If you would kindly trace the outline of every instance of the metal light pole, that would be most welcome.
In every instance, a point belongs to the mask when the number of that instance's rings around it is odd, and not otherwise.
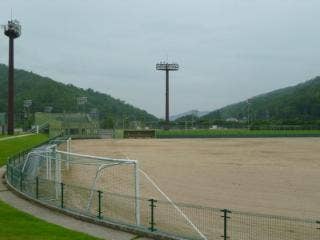
[[[247,125],[248,131],[250,128],[250,101],[249,100],[251,99],[248,99],[247,102]]]
[[[166,100],[165,111],[165,129],[168,130],[169,130],[169,122],[170,124],[169,115],[169,72],[172,71],[178,71],[179,69],[179,65],[176,63],[172,63],[170,64],[166,62],[161,62],[157,64],[156,65],[156,70],[161,71],[165,71],[166,73],[166,91],[165,95]]]
[[[17,20],[12,20],[7,22],[9,23],[4,27],[4,31],[5,35],[9,37],[9,54],[8,75],[8,111],[7,115],[8,119],[8,125],[7,132],[8,130],[8,135],[13,135],[14,133],[14,39],[19,37],[21,34],[21,26]]]
[[[81,109],[80,109],[81,113],[80,111],[80,116],[86,117],[85,116],[85,104],[87,103],[88,99],[87,97],[83,96],[82,97],[78,97],[77,99],[77,103],[79,107],[79,109],[82,105],[82,112]],[[83,125],[84,123],[82,118],[81,123],[81,127],[83,130]]]
[[[126,116],[123,116],[122,121],[122,125],[123,129],[126,129],[124,128],[128,126],[126,126],[127,124],[127,120],[129,119],[127,115],[125,115]]]
[[[25,129],[23,130],[27,130],[29,126],[28,127],[29,123],[30,109],[30,108],[32,105],[32,100],[30,99],[26,99],[28,100],[24,100],[23,104],[24,110],[24,127]]]

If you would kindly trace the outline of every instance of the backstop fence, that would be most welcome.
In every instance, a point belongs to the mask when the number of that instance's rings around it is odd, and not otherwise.
[[[308,220],[288,217],[249,213],[224,209],[205,207],[190,204],[178,203],[151,198],[142,198],[136,193],[137,179],[127,180],[126,186],[114,188],[110,185],[106,188],[97,182],[91,187],[83,187],[68,183],[68,177],[63,176],[63,171],[69,171],[78,165],[91,163],[85,156],[68,154],[60,151],[62,161],[55,161],[59,158],[54,156],[56,150],[50,145],[40,149],[14,156],[8,159],[6,179],[8,183],[17,191],[44,204],[96,220],[100,222],[105,222],[127,227],[141,232],[152,233],[174,239],[243,240],[320,240],[320,222],[313,219]],[[116,166],[124,164],[117,159],[113,161],[110,159],[106,163]],[[25,171],[30,161],[39,162],[33,166],[37,166]],[[106,172],[109,178],[116,178],[119,173]],[[123,178],[110,183],[122,185]],[[132,193],[128,193],[128,184],[134,189]],[[131,175],[131,170],[124,175]],[[100,159],[94,161],[105,163]]]

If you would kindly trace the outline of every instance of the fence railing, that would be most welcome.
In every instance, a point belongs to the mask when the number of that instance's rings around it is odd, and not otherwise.
[[[133,197],[110,192],[103,192],[98,189],[93,191],[93,195],[91,189],[54,181],[38,177],[30,177],[22,172],[22,167],[25,156],[21,154],[10,159],[7,164],[7,174],[6,176],[8,183],[18,191],[47,205],[52,206],[89,217],[94,218],[98,221],[124,225],[144,232],[164,234],[177,238],[185,239],[236,240],[320,240],[320,221],[268,215],[248,213],[226,209],[220,209],[181,203],[171,203],[167,201]],[[136,214],[135,201],[139,201],[140,210],[139,217],[139,222],[136,221]],[[87,204],[90,197],[91,203]]]

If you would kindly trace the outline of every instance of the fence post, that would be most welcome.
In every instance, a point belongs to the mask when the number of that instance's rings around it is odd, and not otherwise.
[[[8,160],[7,159],[6,168],[6,178],[9,179],[11,177],[9,171],[10,169],[9,165],[10,165]]]
[[[223,217],[224,221],[224,234],[225,235],[221,236],[224,240],[230,239],[229,238],[227,234],[227,222],[230,217],[229,218],[228,213],[230,213],[232,212],[226,209],[224,209],[220,211],[223,212],[223,216],[220,217]]]
[[[98,190],[98,218],[101,219],[102,219],[102,209],[101,205],[102,201],[101,202],[102,198],[102,191]]]
[[[23,179],[23,175],[21,169],[20,171],[20,191],[22,192]]]
[[[64,208],[64,183],[61,183],[61,208]]]
[[[13,181],[13,168],[14,167],[10,166],[10,175],[11,181],[11,185],[14,186]]]
[[[36,180],[36,199],[40,198],[39,197],[39,178],[37,175]]]
[[[9,172],[9,164],[7,160],[6,167],[6,175],[5,175],[7,179],[11,176],[8,174]]]
[[[7,179],[9,179],[11,177],[9,172],[10,168],[10,157],[8,157],[6,163],[6,170],[7,174],[6,175]]]
[[[153,226],[157,225],[155,223],[155,215],[154,213],[156,205],[154,204],[158,201],[154,199],[150,199],[148,200],[150,203],[150,205],[149,205],[151,209],[149,210],[151,210],[151,214],[150,219],[151,219],[150,224],[150,228],[148,229],[152,232],[156,231],[156,228]]]

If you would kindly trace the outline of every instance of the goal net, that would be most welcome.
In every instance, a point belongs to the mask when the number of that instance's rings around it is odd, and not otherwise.
[[[138,162],[134,160],[107,158],[95,156],[74,153],[58,150],[56,144],[50,144],[29,153],[25,161],[21,172],[31,181],[37,178],[41,200],[48,201],[57,205],[63,200],[65,208],[82,213],[96,216],[100,205],[106,215],[120,222],[140,225],[139,189]],[[70,145],[66,143],[66,149],[70,149]]]

